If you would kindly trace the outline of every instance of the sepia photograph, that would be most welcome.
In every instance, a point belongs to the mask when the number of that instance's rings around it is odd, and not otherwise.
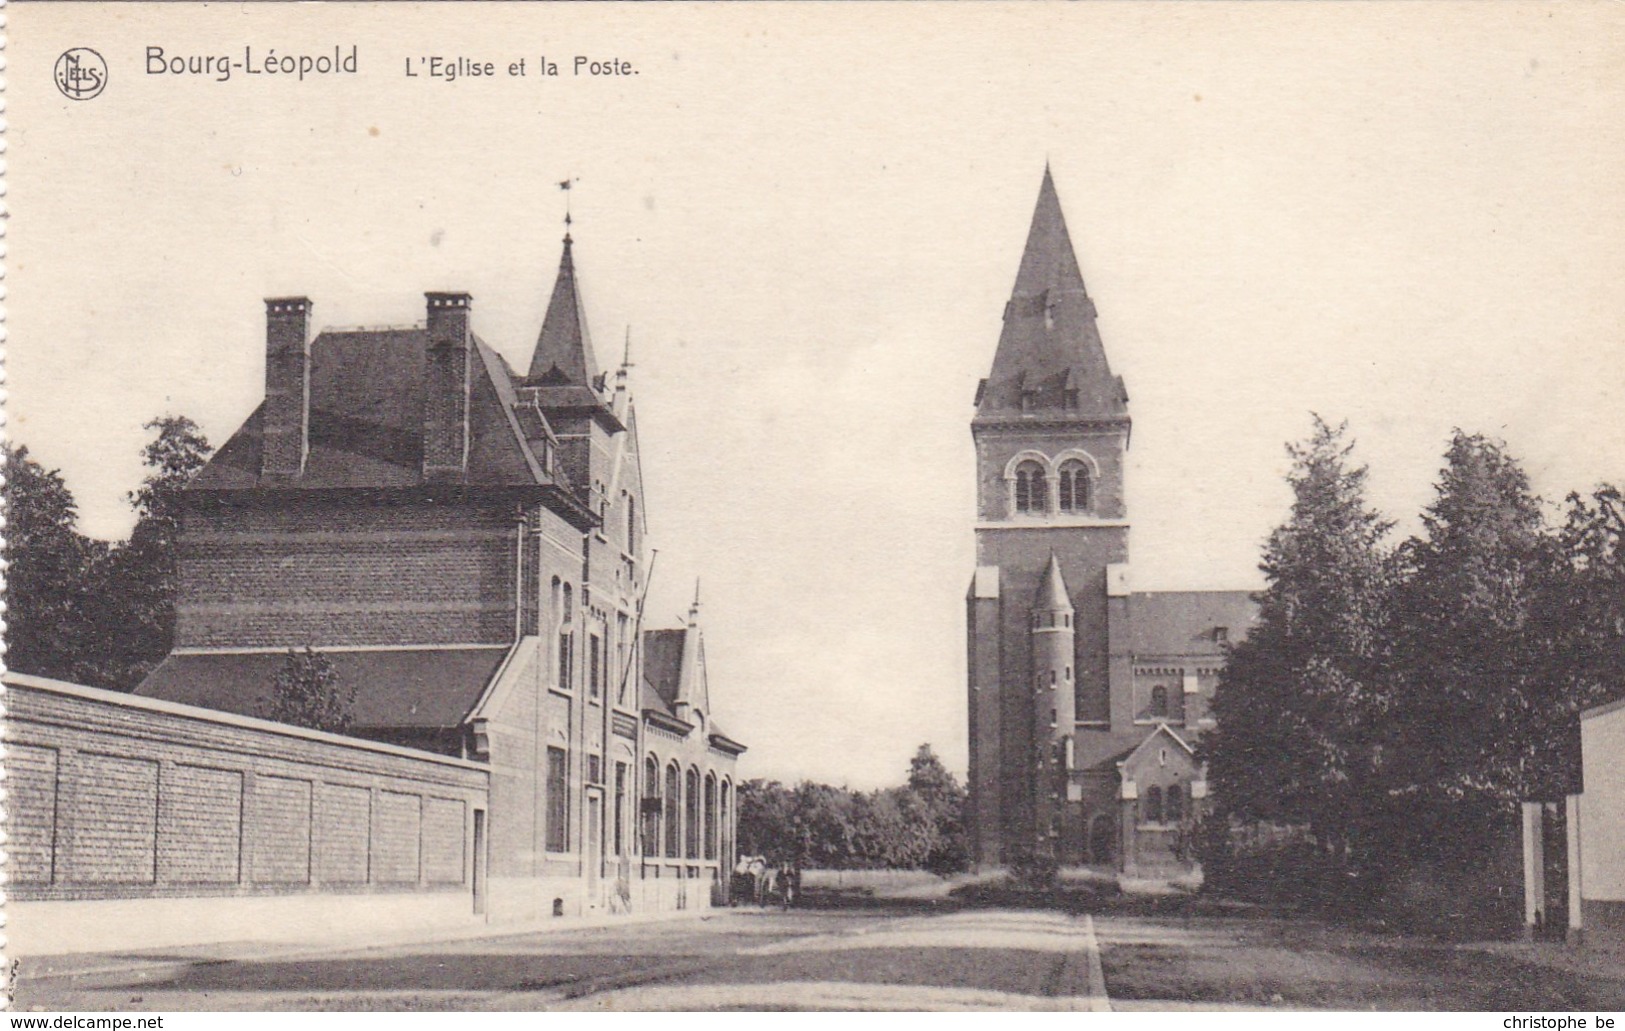
[[[4,971],[13,1027],[180,1027],[220,1012],[1132,1012],[1424,1012],[1488,1030],[1625,1027],[1625,9],[1617,3],[400,2],[239,3],[22,0],[6,8],[4,431]]]

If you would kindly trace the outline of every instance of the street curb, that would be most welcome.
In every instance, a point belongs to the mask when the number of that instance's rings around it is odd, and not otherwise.
[[[596,917],[558,917],[541,920],[403,931],[384,936],[353,937],[322,942],[267,942],[248,940],[205,942],[179,948],[167,948],[154,956],[130,951],[122,961],[79,967],[69,964],[53,970],[52,963],[110,955],[106,953],[69,953],[36,957],[21,957],[20,978],[29,981],[87,978],[142,971],[171,972],[249,957],[284,960],[311,959],[335,954],[417,946],[424,947],[470,941],[616,927],[690,919],[706,919],[729,910],[708,908]],[[176,952],[191,952],[197,955],[174,958]]]

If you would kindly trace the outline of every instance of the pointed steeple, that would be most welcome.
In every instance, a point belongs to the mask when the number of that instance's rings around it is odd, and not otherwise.
[[[693,720],[697,714],[702,717],[709,711],[708,689],[702,633],[698,625],[699,607],[699,579],[696,579],[694,599],[689,610],[687,625],[683,632],[682,668],[673,708],[682,719]]]
[[[1074,610],[1059,562],[1055,553],[1051,551],[1049,562],[1041,581],[1033,610],[1054,613],[1068,613]]]
[[[566,232],[561,260],[549,305],[525,381],[526,386],[579,386],[597,393],[599,376],[573,265],[572,237]]]
[[[1096,309],[1088,295],[1050,171],[1047,165],[990,375],[978,392],[978,419],[1040,414],[1055,417],[1127,419],[1126,396],[1121,380],[1112,374],[1096,324]]]

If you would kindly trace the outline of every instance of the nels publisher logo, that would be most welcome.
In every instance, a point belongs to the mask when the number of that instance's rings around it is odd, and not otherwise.
[[[99,95],[107,84],[108,74],[106,63],[100,54],[93,49],[80,47],[67,50],[59,56],[54,67],[54,81],[62,94],[72,100],[89,100]]]

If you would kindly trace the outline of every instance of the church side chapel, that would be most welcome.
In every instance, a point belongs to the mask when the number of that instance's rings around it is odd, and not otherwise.
[[[735,843],[737,758],[746,750],[713,718],[697,599],[681,629],[648,628],[642,612],[650,571],[639,441],[626,359],[609,375],[596,362],[568,235],[530,365],[518,372],[474,330],[473,299],[465,293],[427,293],[423,324],[413,327],[312,332],[312,301],[299,296],[266,301],[266,398],[189,485],[178,579],[176,647],[136,691],[147,698],[252,716],[290,648],[312,647],[329,658],[341,683],[355,689],[353,735],[489,764],[489,809],[469,837],[477,851],[464,876],[488,862],[490,910],[504,918],[701,907],[723,894]],[[333,814],[316,805],[315,835],[336,833]],[[380,817],[362,805],[353,817],[363,828]]]
[[[1063,866],[1089,865],[1135,876],[1179,876],[1194,868],[1190,834],[1207,793],[1204,774],[1193,745],[1213,724],[1208,712],[1227,640],[1240,640],[1255,617],[1247,591],[1144,592],[1132,589],[1124,473],[1131,432],[1127,386],[1111,370],[1051,174],[1047,167],[990,372],[979,384],[971,428],[977,463],[976,567],[967,599],[970,826],[973,861],[996,867],[1048,857]]]

